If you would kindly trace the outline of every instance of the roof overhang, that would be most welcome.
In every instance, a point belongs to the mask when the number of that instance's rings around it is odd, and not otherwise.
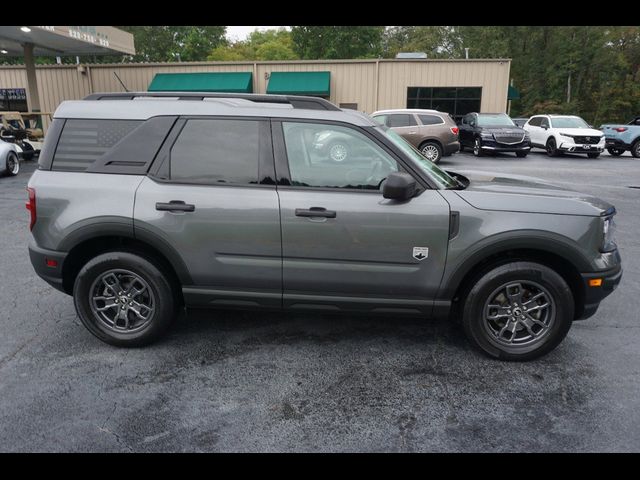
[[[109,26],[0,26],[0,62],[3,56],[24,56],[23,45],[29,43],[34,45],[34,56],[53,56],[76,55],[135,54],[133,35],[122,30]],[[27,29],[31,31],[23,31]]]

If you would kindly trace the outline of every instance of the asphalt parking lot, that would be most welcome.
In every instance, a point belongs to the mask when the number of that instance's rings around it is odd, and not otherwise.
[[[118,349],[102,343],[87,332],[75,315],[72,298],[54,290],[36,276],[30,264],[26,247],[29,238],[24,188],[35,165],[26,163],[18,177],[0,179],[0,451],[97,451],[104,452],[209,451],[466,451],[518,452],[523,451],[640,451],[640,188],[640,171],[640,159],[602,155],[598,160],[579,156],[550,159],[542,152],[520,159],[508,155],[478,159],[467,153],[443,159],[445,169],[475,169],[536,176],[599,196],[617,206],[618,243],[626,270],[619,288],[603,302],[597,314],[585,322],[576,322],[564,342],[548,356],[530,363],[507,363],[491,360],[469,347],[460,329],[446,321],[304,314],[217,311],[199,312],[180,318],[164,341],[143,349]]]

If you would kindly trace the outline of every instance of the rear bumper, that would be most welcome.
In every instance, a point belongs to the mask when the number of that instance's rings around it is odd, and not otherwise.
[[[460,149],[460,145],[459,141],[456,141],[445,145],[444,144],[443,153],[446,156],[448,156],[459,151]]]
[[[63,279],[62,272],[63,266],[67,253],[44,249],[37,246],[32,240],[28,247],[30,259],[35,271],[39,277],[58,290],[66,293],[63,286]],[[47,260],[57,262],[57,266],[47,266]]]
[[[617,287],[621,281],[623,270],[620,264],[613,268],[602,272],[590,273],[585,273],[581,274],[585,295],[583,312],[575,320],[582,320],[590,317],[596,312],[601,301],[613,292]],[[589,280],[602,279],[601,285],[595,287],[589,286]]]
[[[630,150],[632,146],[628,144],[619,139],[615,138],[606,138],[605,136],[605,147],[608,148],[612,148],[626,150]]]

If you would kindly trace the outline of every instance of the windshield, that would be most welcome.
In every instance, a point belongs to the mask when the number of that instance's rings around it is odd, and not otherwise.
[[[557,117],[551,119],[551,123],[553,128],[589,128],[589,126],[582,118],[578,117]]]
[[[424,156],[402,137],[392,130],[387,127],[374,127],[381,132],[406,154],[441,188],[458,188],[459,184],[456,180],[438,167],[432,162],[426,159]]]
[[[477,126],[483,127],[490,126],[507,126],[511,127],[515,125],[509,116],[505,114],[479,114],[477,117]]]

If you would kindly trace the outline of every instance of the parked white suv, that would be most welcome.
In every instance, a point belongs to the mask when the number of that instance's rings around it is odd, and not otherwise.
[[[605,147],[605,139],[602,131],[592,128],[580,117],[571,115],[537,115],[531,117],[523,127],[530,134],[532,147],[544,148],[549,156],[555,156],[565,152],[586,154],[590,158],[597,158]]]

